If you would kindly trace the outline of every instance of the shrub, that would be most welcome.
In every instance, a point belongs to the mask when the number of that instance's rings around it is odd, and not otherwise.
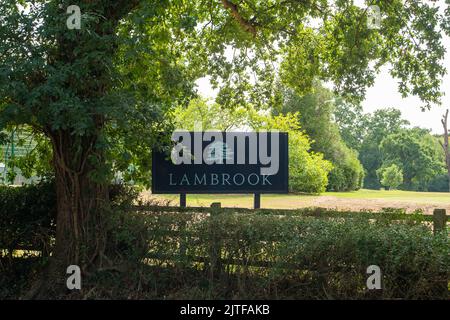
[[[309,138],[301,129],[298,121],[299,115],[298,113],[274,116],[261,115],[255,112],[250,115],[252,127],[256,130],[263,129],[269,130],[274,129],[287,132],[289,137],[289,191],[293,192],[320,193],[324,192],[328,183],[328,174],[333,167],[330,161],[325,160],[322,154],[311,151],[311,142]]]
[[[291,298],[298,299],[364,299],[368,298],[403,299],[446,298],[449,264],[448,238],[444,233],[434,236],[428,227],[419,223],[407,223],[397,222],[389,223],[385,220],[374,222],[364,218],[340,218],[324,219],[313,217],[291,216],[280,216],[276,214],[222,214],[209,219],[202,213],[163,213],[153,212],[144,218],[148,229],[147,237],[150,251],[146,256],[148,264],[160,267],[166,271],[173,268],[172,278],[179,282],[168,280],[152,284],[160,293],[192,299],[198,298],[281,299]],[[383,291],[366,289],[367,267],[374,264],[381,267]],[[215,276],[204,283],[211,270],[215,270]],[[215,255],[220,256],[222,261],[211,259]]]
[[[433,178],[428,186],[428,191],[433,192],[446,192],[450,191],[449,188],[449,176],[446,174],[440,174],[442,175],[438,175]]]
[[[0,249],[7,249],[9,254],[12,254],[13,249],[30,247],[38,250],[41,249],[44,253],[48,253],[50,249],[50,241],[55,232],[56,204],[56,196],[54,184],[51,182],[41,182],[37,184],[17,187],[0,186]]]
[[[391,165],[387,167],[383,167],[378,170],[377,169],[377,174],[381,177],[380,182],[383,186],[386,186],[390,188],[388,189],[395,189],[403,183],[403,172],[401,168],[394,164]]]
[[[32,274],[37,272],[45,261],[45,257],[51,253],[52,239],[55,233],[56,199],[54,185],[50,182],[42,182],[38,184],[19,187],[0,186],[0,297],[5,298],[16,297],[23,287],[28,286]],[[40,250],[38,251],[14,251],[18,249]],[[14,259],[15,253],[23,259]],[[39,252],[40,258],[35,257]]]
[[[407,215],[398,210],[389,210],[374,217],[374,213],[335,212],[331,210],[305,209],[287,212],[282,210],[240,211],[233,209],[211,216],[204,210],[185,209],[178,212],[166,212],[165,206],[129,211],[136,193],[132,188],[115,187],[110,190],[114,204],[109,225],[108,257],[114,267],[112,271],[101,271],[84,280],[85,292],[95,292],[97,298],[187,298],[191,299],[216,298],[262,299],[268,298],[287,299],[358,299],[375,298],[398,299],[446,299],[450,261],[448,234],[444,232],[433,235],[423,216]],[[53,183],[17,188],[0,187],[1,214],[0,237],[2,248],[15,248],[19,245],[47,245],[54,232],[55,198]],[[6,264],[0,258],[0,297],[14,297],[29,284],[29,275],[38,273],[40,260],[28,258],[14,263],[14,268],[5,269]],[[383,273],[383,290],[366,290],[367,266],[377,264]]]
[[[20,187],[0,186],[0,249],[6,249],[10,255],[14,249],[24,248],[28,248],[36,250],[41,250],[46,254],[50,253],[51,237],[55,236],[56,226],[56,189],[53,181],[44,181],[39,183]],[[134,187],[118,184],[109,186],[109,196],[114,207],[125,207],[131,205],[138,195],[137,191]]]
[[[338,151],[334,152],[334,156],[331,160],[333,164],[333,168],[330,172],[328,178],[329,182],[326,190],[339,192],[340,191],[347,191],[358,190],[361,188],[364,176],[364,170],[356,154],[353,150],[348,148],[342,143],[340,144],[342,145],[333,147]]]
[[[56,230],[56,191],[53,181],[44,181],[37,184],[18,187],[0,186],[0,298],[17,297],[23,288],[30,285],[30,279],[35,278],[47,261],[53,247]],[[130,240],[135,245],[135,238],[128,239],[124,238],[125,233],[130,233],[132,229],[132,219],[125,219],[127,209],[137,198],[138,192],[134,187],[123,185],[110,185],[109,190],[109,195],[113,207],[108,219],[110,240],[107,250],[114,253],[125,254],[132,251],[128,250]],[[117,221],[118,216],[122,222]]]

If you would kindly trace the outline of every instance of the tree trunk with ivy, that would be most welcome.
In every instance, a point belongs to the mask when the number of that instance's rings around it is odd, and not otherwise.
[[[47,276],[46,284],[37,290],[37,296],[45,295],[44,290],[53,289],[57,292],[65,289],[66,270],[69,265],[78,265],[84,275],[96,270],[104,265],[108,259],[105,252],[107,243],[107,215],[109,211],[108,174],[98,177],[108,169],[105,165],[104,149],[97,143],[106,122],[104,114],[96,110],[95,103],[111,92],[113,85],[113,77],[110,57],[115,55],[118,47],[115,33],[120,20],[138,4],[138,0],[128,1],[123,0],[114,2],[91,1],[81,8],[88,10],[92,8],[104,15],[88,28],[97,36],[83,35],[83,30],[62,30],[73,35],[69,37],[62,34],[58,39],[57,50],[49,54],[49,63],[56,66],[60,64],[70,66],[79,64],[79,60],[83,59],[82,71],[83,79],[74,84],[68,83],[70,92],[74,93],[79,101],[84,104],[83,108],[89,119],[86,125],[88,129],[80,134],[76,132],[77,123],[56,129],[47,126],[42,130],[51,142],[53,155],[52,164],[54,171],[57,198],[56,241]],[[50,281],[55,288],[48,288]]]
[[[57,196],[57,207],[56,244],[54,255],[55,260],[60,266],[64,272],[68,265],[79,265],[83,271],[102,264],[106,242],[106,228],[103,214],[108,210],[108,191],[107,184],[95,181],[91,175],[95,169],[90,162],[90,157],[98,157],[101,161],[101,156],[95,148],[95,136],[81,139],[75,137],[64,131],[57,131],[52,134],[51,138],[53,146],[53,164],[55,172],[55,180]]]

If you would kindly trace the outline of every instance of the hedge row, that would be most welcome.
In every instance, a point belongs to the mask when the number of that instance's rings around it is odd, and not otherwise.
[[[118,218],[111,230],[109,242],[127,262],[126,276],[133,274],[131,267],[133,261],[148,272],[138,272],[139,280],[126,282],[128,287],[134,283],[140,284],[132,292],[140,297],[200,299],[204,298],[285,299],[362,299],[366,298],[405,299],[444,299],[448,298],[449,248],[448,234],[444,232],[433,235],[429,223],[420,219],[396,219],[404,215],[400,212],[388,211],[377,220],[370,214],[332,214],[329,210],[315,212],[309,209],[295,211],[290,214],[276,210],[218,210],[218,214],[210,216],[208,210],[185,209],[180,212],[167,212],[167,208],[143,207],[129,211],[117,206],[111,216]],[[8,249],[38,245],[45,250],[53,237],[55,228],[55,194],[53,183],[44,183],[39,185],[16,188],[0,187],[0,247]],[[380,266],[382,273],[382,290],[367,290],[367,268],[371,265]],[[115,201],[129,206],[131,197],[123,189],[115,187],[110,192]],[[105,292],[114,292],[109,288],[121,282],[116,280],[105,285]],[[121,284],[118,288],[117,299],[125,286]],[[15,268],[17,276],[23,273]]]
[[[165,270],[171,269],[174,273],[167,278],[179,280],[162,281],[160,277],[147,286],[160,290],[161,296],[171,296],[185,298],[230,298],[261,299],[269,298],[282,299],[288,298],[301,299],[362,299],[366,298],[403,299],[446,299],[448,294],[449,252],[448,235],[443,232],[434,236],[429,226],[411,221],[399,222],[374,221],[362,218],[319,219],[312,217],[245,214],[220,214],[211,218],[205,213],[180,213],[153,212],[144,215],[135,213],[137,231],[130,233],[130,226],[123,228],[122,241],[128,242],[129,256],[136,255],[136,243],[146,240],[146,244],[138,256],[140,260]],[[382,273],[382,290],[367,290],[366,283],[368,276],[367,269],[370,265],[380,266]]]
[[[55,233],[56,199],[54,184],[50,182],[42,182],[35,185],[29,185],[21,187],[16,187],[0,186],[0,249],[7,250],[7,254],[12,254],[13,249],[29,249],[27,248],[39,249],[48,254],[50,247],[50,242]]]
[[[48,255],[51,249],[56,231],[56,191],[54,182],[50,181],[45,181],[37,184],[18,187],[0,186],[0,250],[6,250],[7,255],[12,253],[14,249],[29,249],[42,251],[44,255]],[[133,188],[120,185],[111,185],[109,188],[109,196],[114,205],[123,207],[131,205],[132,200],[137,197],[137,192]]]

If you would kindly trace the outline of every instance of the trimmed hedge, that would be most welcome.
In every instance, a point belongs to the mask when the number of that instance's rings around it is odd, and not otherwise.
[[[258,210],[219,209],[217,215],[209,216],[210,208],[131,207],[131,199],[137,194],[132,190],[115,187],[109,191],[115,208],[111,213],[113,227],[109,231],[109,245],[124,259],[126,268],[120,277],[115,276],[113,281],[100,283],[109,277],[87,279],[96,289],[105,291],[98,298],[115,298],[132,295],[138,298],[177,298],[200,299],[206,298],[273,299],[361,299],[373,298],[396,299],[448,299],[449,247],[448,233],[444,232],[433,235],[428,217],[419,215],[406,215],[400,210],[389,209],[382,213],[334,212],[320,209],[282,210]],[[56,200],[53,183],[42,183],[38,185],[14,188],[0,186],[0,248],[9,250],[30,246],[44,250],[44,255],[49,253],[55,229]],[[26,264],[37,259],[19,259],[17,266],[2,274],[0,281],[4,289],[17,284],[13,292],[0,292],[0,296],[16,296],[23,286],[18,284],[19,278],[26,282],[29,274],[34,272],[38,265]],[[374,264],[382,269],[382,290],[370,290],[366,289],[367,267]],[[129,278],[138,274],[139,279]]]
[[[53,182],[42,182],[38,184],[16,187],[0,186],[0,249],[6,249],[10,255],[14,249],[38,249],[42,250],[44,255],[49,254],[51,239],[55,234],[56,200],[55,188]]]
[[[56,189],[53,181],[46,181],[35,184],[18,187],[4,186],[0,186],[0,250],[6,249],[8,254],[12,253],[14,249],[29,249],[42,251],[45,256],[51,251],[51,247],[56,231]],[[139,193],[131,187],[122,185],[111,185],[109,188],[109,196],[112,203],[118,207],[130,206]]]
[[[143,249],[141,259],[155,266],[172,266],[174,271],[170,278],[179,279],[178,283],[158,281],[147,285],[159,289],[162,295],[193,299],[213,298],[274,299],[365,299],[372,298],[395,299],[446,299],[448,294],[449,252],[448,235],[443,232],[434,236],[430,227],[418,222],[381,220],[377,222],[363,218],[316,218],[310,217],[246,214],[221,214],[210,218],[204,213],[174,213],[152,212],[143,217],[138,214],[136,218],[141,232],[127,233],[131,237],[130,250],[134,250],[132,238],[148,239],[148,247]],[[371,265],[378,265],[382,271],[382,290],[370,290],[366,289],[367,269]],[[211,274],[212,269],[215,274],[205,285],[205,281]]]

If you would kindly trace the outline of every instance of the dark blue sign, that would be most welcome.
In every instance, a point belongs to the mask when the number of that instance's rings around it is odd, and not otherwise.
[[[174,146],[166,153],[153,150],[152,169],[152,193],[288,193],[288,133],[272,132],[223,132],[213,131],[199,132],[177,131],[172,136]]]

